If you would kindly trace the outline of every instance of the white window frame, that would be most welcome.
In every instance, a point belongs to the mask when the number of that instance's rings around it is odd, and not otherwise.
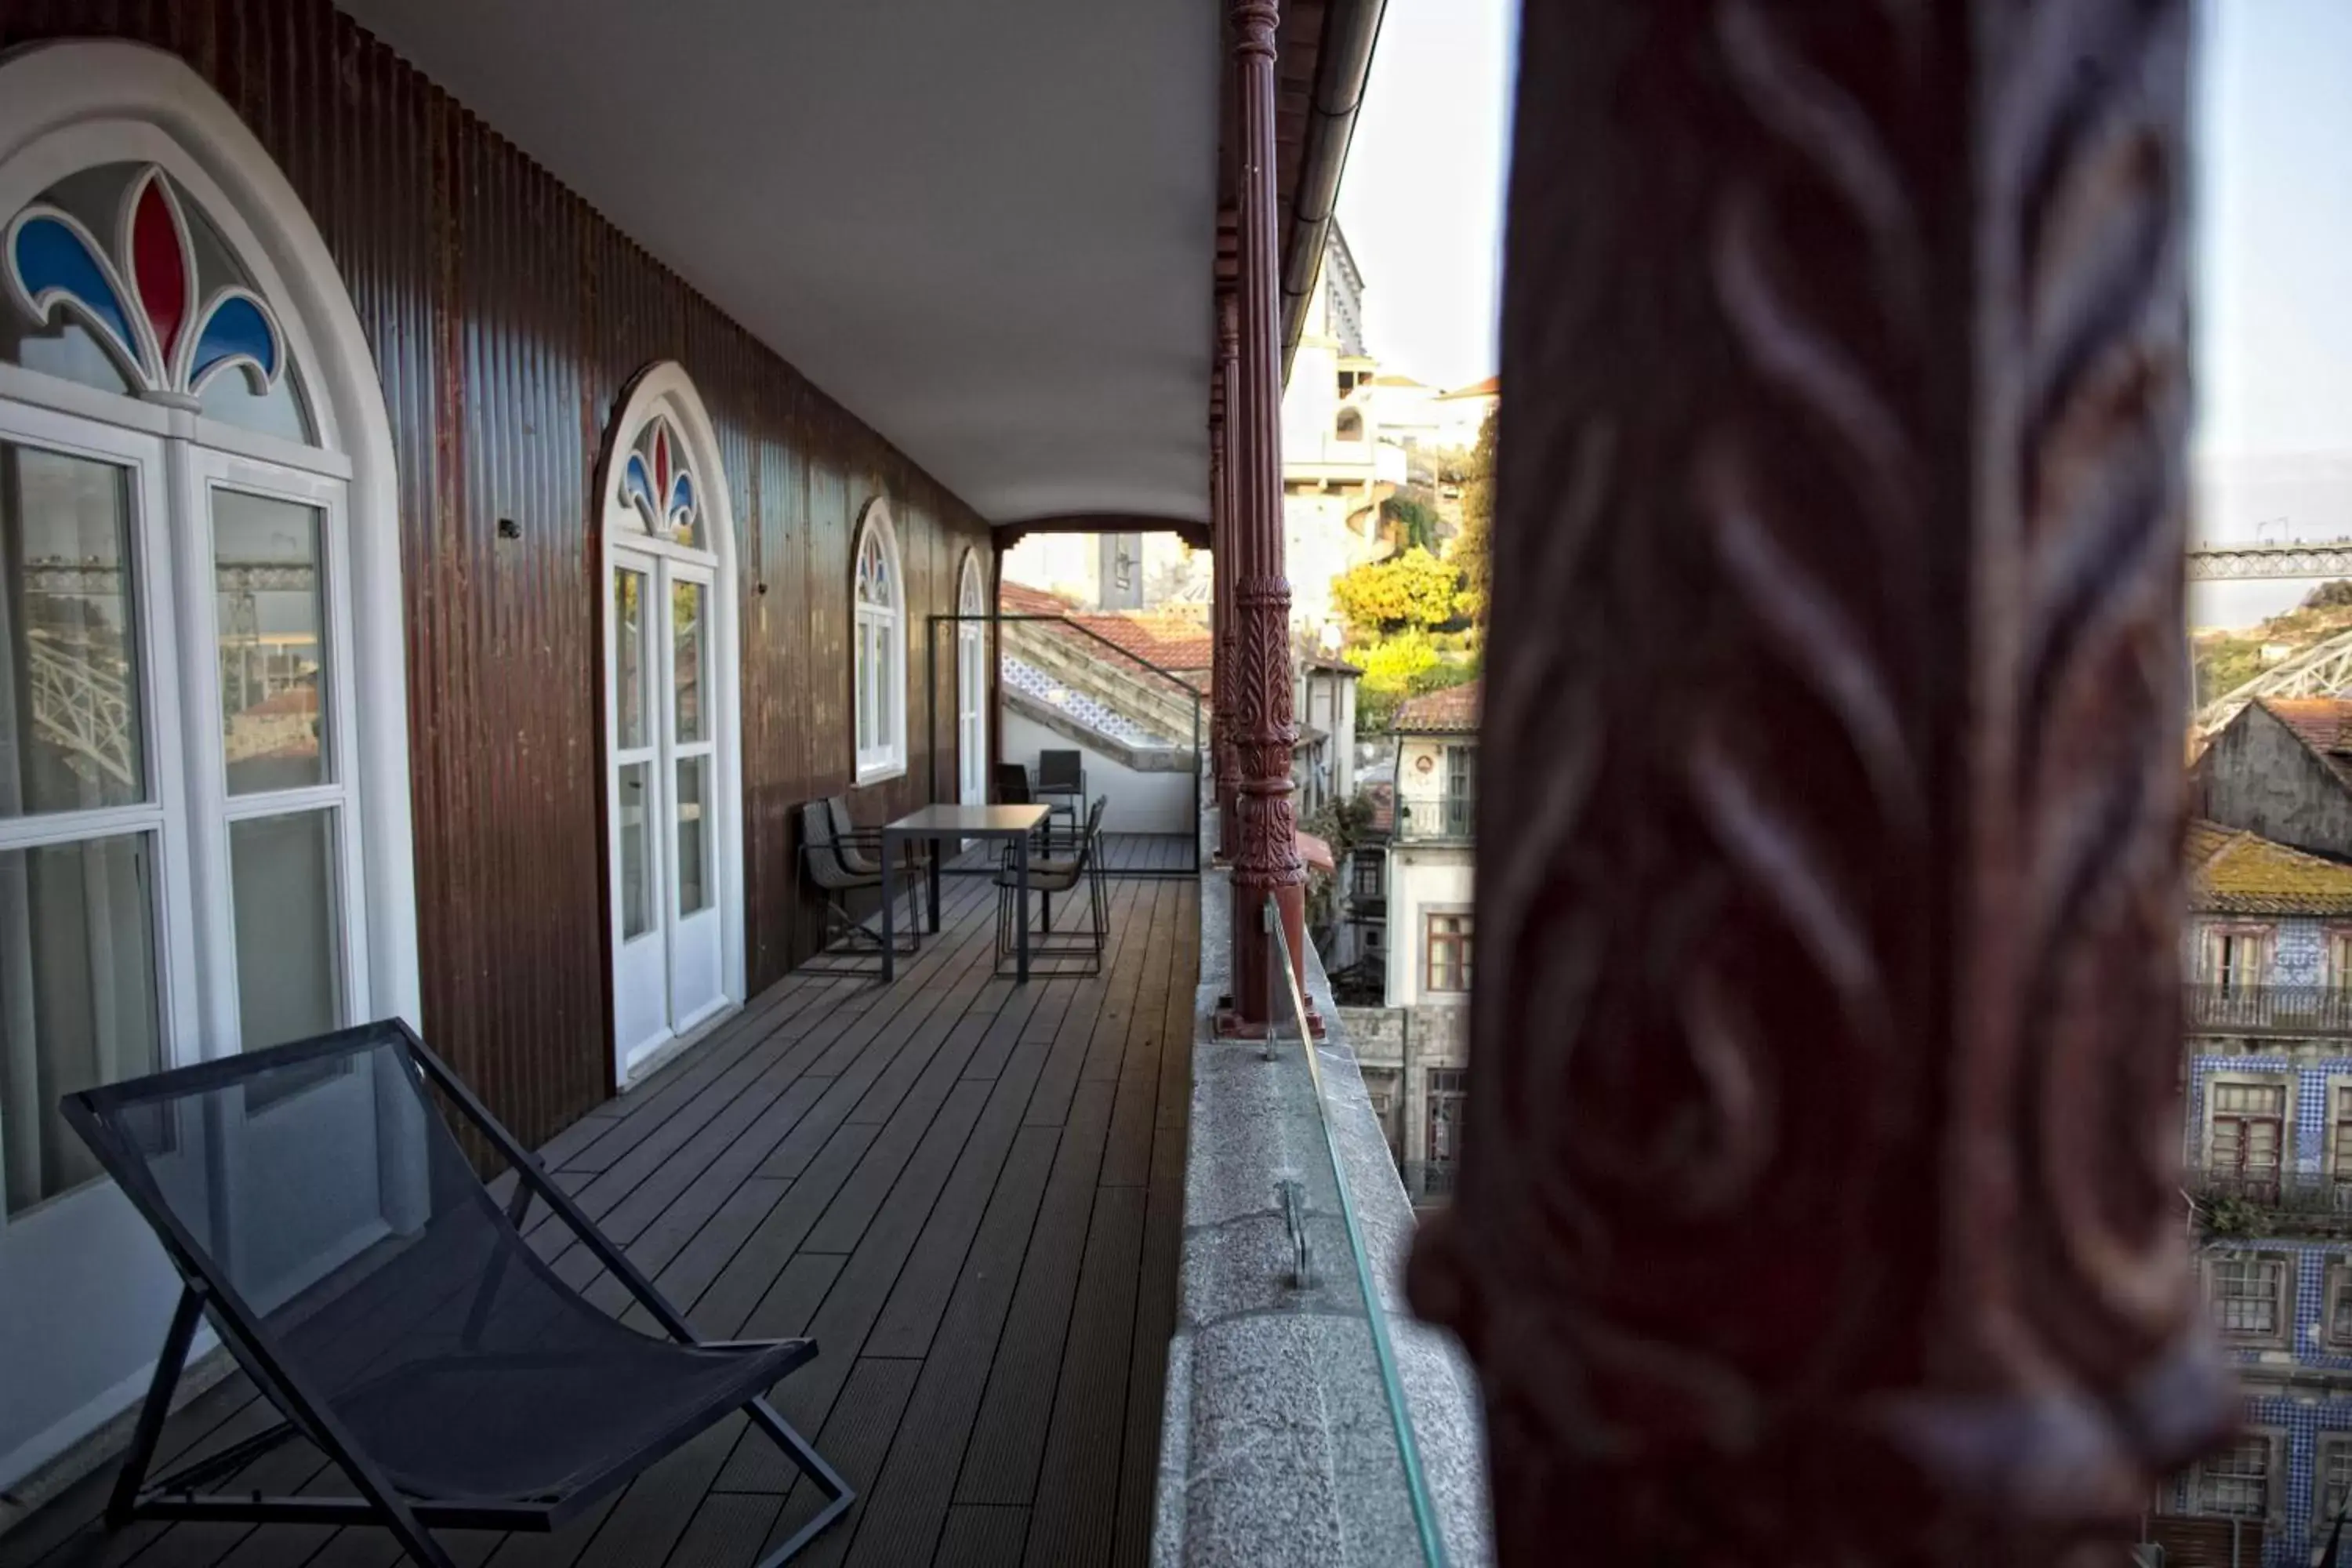
[[[236,110],[183,60],[150,47],[116,40],[64,40],[13,52],[0,69],[0,213],[13,214],[71,172],[106,163],[156,163],[203,212],[278,317],[289,369],[301,379],[317,445],[308,446],[207,418],[192,409],[107,392],[13,364],[0,364],[0,401],[162,438],[182,453],[196,447],[343,482],[347,625],[340,656],[356,693],[346,731],[350,861],[362,874],[362,970],[367,988],[350,996],[351,1016],[422,1020],[417,949],[398,474],[382,385],[370,346],[331,254],[296,191]],[[167,483],[180,484],[179,458],[167,458]]]
[[[2315,1536],[2328,1528],[2333,1517],[2327,1508],[2328,1468],[2331,1459],[2337,1455],[2346,1456],[2347,1465],[2352,1465],[2352,1431],[2321,1431],[2315,1435],[2311,1489]],[[2321,1542],[2314,1539],[2315,1547]]]
[[[2225,1342],[2233,1346],[2259,1349],[2284,1349],[2292,1347],[2295,1328],[2299,1256],[2294,1252],[2245,1249],[2210,1255],[2204,1261],[2204,1300],[2216,1331]],[[2223,1324],[2218,1292],[2218,1269],[2222,1266],[2276,1267],[2278,1273],[2273,1297],[2275,1327],[2266,1333],[2230,1329]]]
[[[887,497],[878,495],[867,502],[854,537],[851,564],[853,679],[852,709],[856,784],[862,786],[902,776],[907,771],[907,582]],[[857,566],[870,546],[879,551],[888,571],[894,601],[887,605],[869,603],[857,594]],[[874,669],[870,650],[886,647],[892,652],[888,671]],[[869,733],[866,717],[871,713],[879,733]]]
[[[646,573],[647,623],[656,629],[647,666],[647,742],[630,753],[664,778],[656,797],[669,800],[677,759],[710,757],[705,809],[716,816],[716,828],[703,835],[710,898],[719,918],[720,995],[709,1011],[672,1022],[677,1030],[669,1044],[633,1061],[607,1017],[615,1088],[639,1080],[742,1005],[747,994],[740,676],[741,644],[735,518],[716,430],[690,376],[680,363],[663,360],[635,376],[607,437],[601,489],[603,505],[597,616],[604,625],[597,689],[605,706],[603,760],[608,784],[616,773],[617,720],[608,701],[614,647],[610,590],[619,553],[635,557],[629,566]],[[623,490],[623,466],[649,423],[664,418],[697,487],[696,544],[649,532]],[[704,667],[700,673],[703,735],[698,742],[677,742],[673,736],[674,648],[666,634],[667,595],[677,582],[698,583],[704,589]],[[653,883],[654,931],[672,932],[679,920],[675,820],[648,821],[647,873]],[[623,947],[638,939],[625,938],[617,854],[610,856],[607,963],[617,965]],[[611,801],[599,829],[608,845],[617,804]]]
[[[194,581],[211,592],[210,558],[177,557],[191,527],[173,515],[203,461],[242,458],[341,485],[345,625],[335,655],[357,695],[341,731],[344,852],[346,962],[365,982],[343,997],[344,1016],[422,1020],[412,818],[399,476],[383,387],[370,345],[331,251],[294,188],[237,112],[182,58],[127,41],[74,39],[27,46],[0,58],[0,216],[11,216],[76,171],[118,162],[159,166],[210,224],[277,318],[289,370],[302,384],[315,447],[209,419],[182,400],[124,395],[12,363],[0,365],[0,423],[31,445],[81,448],[109,460],[141,454],[135,565],[145,573],[139,612],[153,800],[120,815],[120,826],[161,838],[153,873],[160,1050],[168,1063],[236,1051],[238,1036],[209,1026],[222,1010],[220,974],[234,973],[233,940],[224,961],[197,945],[227,938],[226,922],[200,931],[212,900],[188,846],[201,821],[190,795],[194,769],[183,653],[193,634],[182,613]],[[122,1267],[127,1210],[93,1183],[18,1216],[7,1240],[87,1260],[91,1246]],[[0,1482],[25,1472],[134,1401],[147,1376],[133,1360],[121,1382],[102,1386],[77,1370],[63,1388],[82,1405],[37,1411],[43,1427],[0,1458]],[[90,835],[98,820],[83,814],[71,822],[27,819],[5,829],[11,845]],[[18,1310],[36,1278],[0,1271],[0,1319]],[[131,1268],[108,1285],[135,1298],[169,1281]],[[122,1352],[121,1315],[91,1323],[110,1357]],[[152,1353],[144,1335],[128,1355]]]
[[[200,736],[207,764],[192,779],[190,835],[199,922],[199,950],[217,984],[208,1000],[206,1024],[219,1055],[236,1050],[242,1019],[237,986],[230,827],[241,821],[325,812],[329,819],[334,881],[329,891],[339,939],[340,1028],[359,1021],[369,989],[366,897],[357,895],[366,885],[356,826],[358,753],[353,739],[357,704],[352,660],[347,510],[344,484],[330,477],[218,451],[190,447],[178,453],[181,570],[177,576],[182,638],[179,653],[183,722]],[[219,668],[213,498],[219,490],[244,493],[311,508],[319,513],[322,651],[328,685],[320,692],[327,783],[234,796],[227,792]]]
[[[189,804],[178,669],[184,652],[176,626],[170,462],[164,443],[152,436],[17,402],[0,395],[0,443],[48,451],[128,469],[129,543],[133,588],[129,613],[136,636],[143,766],[150,799],[136,805],[0,818],[0,853],[136,835],[147,836],[152,846],[153,906],[150,912],[155,963],[159,1069],[201,1060],[205,1014],[194,921],[175,912],[194,910],[188,848]],[[36,1204],[12,1218],[0,1206],[0,1232],[83,1189],[77,1186]]]
[[[988,696],[989,626],[966,617],[987,615],[986,574],[977,549],[967,549],[959,574],[957,634],[958,800],[975,795],[978,799],[966,804],[986,804],[990,787],[990,720]]]
[[[2232,1514],[2206,1511],[2205,1490],[2208,1473],[2214,1464],[2213,1458],[2199,1461],[2190,1479],[2189,1502],[2191,1512],[2198,1517],[2217,1519],[2242,1518],[2273,1526],[2281,1522],[2288,1477],[2284,1473],[2284,1432],[2275,1427],[2249,1426],[2239,1431],[2231,1445],[2260,1441],[2265,1448],[2263,1508],[2258,1514]]]
[[[2297,1131],[2299,1074],[2290,1071],[2225,1069],[2209,1072],[2204,1076],[2197,1138],[2196,1162],[2200,1169],[2210,1173],[2217,1096],[2213,1090],[2221,1086],[2284,1089],[2279,1161],[2280,1181],[2284,1184],[2293,1178],[2298,1165]]]

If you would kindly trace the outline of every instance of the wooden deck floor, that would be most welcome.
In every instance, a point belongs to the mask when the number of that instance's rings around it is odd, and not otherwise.
[[[1197,942],[1197,886],[1190,881],[1122,881],[1113,891],[1113,948],[1101,978],[1013,984],[992,977],[988,886],[961,878],[948,884],[945,927],[890,986],[802,972],[779,984],[656,1079],[561,1133],[544,1152],[569,1188],[709,1338],[814,1336],[819,1357],[776,1389],[775,1405],[859,1489],[857,1509],[797,1560],[811,1564],[1141,1564],[1152,1519],[1165,1354],[1175,1307]],[[467,1568],[748,1568],[815,1510],[772,1449],[730,1417],[568,1529],[550,1536],[442,1533]],[[402,1557],[380,1529],[150,1523],[108,1537],[92,1524],[110,1474],[89,1477],[0,1542],[0,1567],[134,1563],[144,1568],[386,1568]],[[240,1375],[194,1400],[166,1430],[164,1461],[194,1457],[267,1426],[273,1415]],[[224,1489],[346,1491],[312,1449],[298,1444],[257,1459]],[[617,1307],[617,1288],[550,1226],[532,1234],[598,1300]]]
[[[1171,873],[1198,871],[1193,858],[1195,840],[1184,834],[1103,834],[1105,867],[1109,875],[1116,877],[1141,872]]]

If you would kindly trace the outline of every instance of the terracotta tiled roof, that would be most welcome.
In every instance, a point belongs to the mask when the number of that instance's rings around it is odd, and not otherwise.
[[[1333,853],[1328,842],[1318,836],[1302,831],[1294,831],[1295,842],[1302,859],[1309,868],[1328,873],[1336,869]]]
[[[2329,752],[2352,751],[2352,700],[2330,698],[2282,699],[2273,698],[2262,700],[2266,707],[2317,750]]]
[[[1441,395],[1440,400],[1499,395],[1499,375],[1488,377],[1482,381],[1448,391]]]
[[[1000,584],[1000,608],[1005,614],[1032,615],[1064,615],[1072,612],[1073,605],[1059,596],[1049,592],[1006,579]]]
[[[1206,687],[1205,679],[1192,679],[1213,665],[1213,643],[1205,620],[1205,606],[1121,612],[1081,612],[1057,595],[1006,580],[1000,587],[1000,607],[1007,615],[1062,616],[1150,665],[1186,676],[1195,686]],[[1043,627],[1098,656],[1110,657],[1095,639],[1059,628]]]
[[[2203,820],[2190,824],[2183,850],[2189,872],[2190,907],[2198,911],[2242,914],[2352,915],[2352,867]]]
[[[1213,641],[1203,620],[1197,616],[1159,611],[1138,611],[1122,613],[1073,614],[1071,621],[1088,629],[1134,656],[1163,669],[1177,672],[1207,670],[1213,664]]]
[[[2352,784],[2352,700],[2332,698],[2284,699],[2259,699],[2260,705],[2292,730],[2328,763],[2332,770],[2348,784]]]
[[[1408,700],[1400,706],[1391,728],[1400,733],[1447,733],[1475,732],[1479,726],[1483,680],[1475,679],[1469,682]]]

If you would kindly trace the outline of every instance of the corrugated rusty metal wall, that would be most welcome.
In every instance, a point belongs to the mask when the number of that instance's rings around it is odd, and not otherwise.
[[[236,109],[289,175],[332,250],[377,358],[399,460],[424,1005],[428,1037],[529,1142],[540,1140],[607,1096],[610,1075],[602,858],[596,563],[587,500],[604,427],[629,377],[659,359],[684,363],[717,425],[740,538],[748,973],[755,993],[806,954],[816,923],[797,892],[793,807],[848,784],[852,771],[849,636],[850,527],[870,496],[892,498],[909,587],[909,771],[857,802],[861,820],[927,799],[933,745],[954,746],[951,678],[930,738],[924,735],[923,616],[952,611],[957,562],[987,531],[968,509],[428,80],[322,0],[0,0],[0,47],[65,37],[122,37],[183,56]]]

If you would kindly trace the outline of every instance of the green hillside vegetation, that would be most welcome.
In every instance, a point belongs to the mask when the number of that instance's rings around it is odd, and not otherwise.
[[[2246,683],[2280,658],[2264,659],[2263,649],[2288,649],[2286,657],[2344,631],[2352,630],[2352,581],[2337,580],[2317,585],[2296,609],[2272,617],[2251,628],[2200,634],[2194,640],[2198,704],[2204,705]]]

